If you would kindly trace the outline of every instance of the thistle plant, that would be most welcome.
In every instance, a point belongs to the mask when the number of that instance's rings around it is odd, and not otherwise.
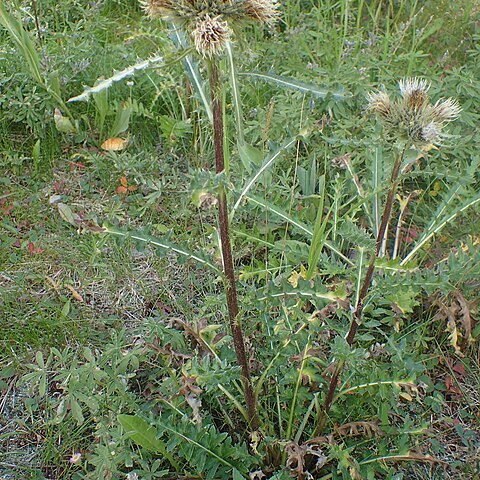
[[[218,61],[234,35],[238,35],[242,26],[248,22],[254,21],[266,24],[272,23],[277,15],[277,3],[273,0],[145,0],[141,2],[146,12],[152,17],[170,21],[187,33],[196,50],[204,61],[208,70],[210,91],[212,105],[215,160],[215,170],[217,175],[224,173],[224,134],[222,96],[222,79]],[[252,430],[256,430],[259,425],[256,401],[252,384],[243,331],[240,322],[235,273],[230,235],[227,198],[225,188],[221,186],[217,192],[219,229],[223,266],[226,282],[225,288],[230,327],[232,333],[237,361],[241,369],[249,426]]]
[[[458,117],[461,110],[456,100],[450,99],[440,99],[434,105],[430,104],[429,91],[430,85],[424,80],[416,78],[408,78],[399,81],[400,97],[392,100],[386,92],[382,91],[369,93],[367,97],[368,103],[368,111],[374,112],[382,124],[386,141],[394,146],[397,153],[392,169],[388,191],[376,240],[376,248],[371,257],[360,291],[357,295],[349,330],[345,339],[350,347],[354,344],[355,337],[362,318],[365,300],[372,282],[376,260],[379,256],[392,210],[393,203],[399,180],[399,176],[406,149],[411,146],[418,148],[431,144],[440,143],[443,137],[442,130],[444,126]],[[320,433],[325,424],[327,415],[332,405],[339,378],[344,367],[344,362],[340,361],[335,367],[316,430],[316,434]]]

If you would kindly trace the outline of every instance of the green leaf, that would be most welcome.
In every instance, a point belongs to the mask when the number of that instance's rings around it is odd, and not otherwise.
[[[246,143],[240,143],[240,140],[238,143],[238,152],[243,166],[249,175],[251,173],[252,169],[260,165],[263,158],[263,153],[258,149]]]
[[[230,219],[233,218],[236,211],[240,205],[244,197],[256,182],[261,175],[274,163],[284,151],[286,151],[296,143],[299,137],[295,137],[288,140],[275,151],[264,160],[263,164],[253,176],[253,177],[249,179],[239,195],[230,215]]]
[[[157,438],[157,431],[155,427],[149,424],[139,416],[133,415],[119,414],[117,418],[119,422],[125,430],[128,436],[136,443],[147,450],[158,453],[161,450],[165,448],[164,443]]]
[[[330,214],[333,208],[333,205],[323,219],[323,212],[325,192],[325,175],[322,175],[320,180],[321,184],[321,191],[320,202],[315,223],[312,239],[310,246],[308,260],[308,266],[306,278],[308,281],[312,278],[323,248],[327,240],[327,236],[325,233],[326,226],[328,222]]]
[[[184,67],[187,74],[206,111],[209,121],[213,123],[213,114],[210,101],[204,87],[204,82],[196,63],[191,55],[186,55],[183,61]],[[174,25],[171,36],[178,49],[182,48],[183,49],[188,48],[188,44],[181,29]]]
[[[166,443],[157,438],[158,433],[156,428],[148,423],[140,417],[136,415],[119,414],[117,418],[120,424],[125,430],[127,434],[135,443],[149,451],[162,454],[171,464],[176,469],[180,468],[178,464],[167,450]]]
[[[236,124],[237,142],[239,149],[245,144],[244,135],[242,106],[240,96],[235,65],[234,61],[233,54],[230,42],[227,42],[226,47],[227,57],[230,67],[229,71],[230,75],[230,83],[232,91],[232,102],[234,107]]]
[[[288,222],[293,226],[302,231],[309,237],[313,236],[313,232],[304,224],[279,208],[271,203],[258,197],[252,195],[248,195],[247,200],[266,209],[270,212],[282,218]],[[353,267],[353,262],[344,255],[332,244],[326,241],[325,241],[324,245],[338,256],[347,263]]]
[[[110,138],[115,137],[119,134],[126,131],[129,126],[130,117],[132,112],[132,108],[122,102],[117,107],[115,118],[111,129],[109,135]]]
[[[34,80],[40,84],[45,88],[46,86],[44,78],[41,72],[41,65],[40,58],[35,49],[30,33],[24,29],[21,22],[7,11],[5,7],[5,2],[1,1],[0,4],[0,24],[5,28],[6,28],[12,40],[15,44],[17,48],[23,56],[29,68],[30,73]]]
[[[15,374],[15,370],[13,366],[8,366],[10,367],[6,367],[1,370],[0,371],[0,379],[4,379],[13,377]]]
[[[244,480],[245,477],[236,469],[233,469],[233,480]]]
[[[74,214],[70,207],[69,206],[61,202],[57,204],[57,207],[60,215],[63,220],[72,225],[77,226],[78,226],[78,224],[75,220],[80,219],[78,215]]]
[[[75,398],[71,398],[70,402],[70,406],[72,414],[72,415],[77,421],[78,425],[79,425],[83,424],[84,420],[84,416],[83,415],[82,410],[78,402]]]
[[[420,303],[415,299],[416,294],[411,287],[407,290],[402,290],[400,289],[390,295],[386,296],[386,300],[387,300],[398,307],[402,313],[413,313],[413,307]]]
[[[43,369],[45,368],[45,364],[42,352],[41,351],[37,351],[36,354],[36,362],[41,369]]]
[[[321,87],[299,81],[295,79],[275,75],[252,72],[253,73],[246,73],[240,74],[267,82],[275,84],[281,87],[292,89],[311,94],[317,98],[324,98],[330,95],[337,101],[341,101],[353,96],[350,92],[345,92],[340,90],[336,91],[332,91],[326,87]]]

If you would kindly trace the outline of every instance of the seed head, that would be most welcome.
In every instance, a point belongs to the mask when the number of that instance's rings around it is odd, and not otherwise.
[[[419,110],[427,104],[429,100],[429,96],[428,92],[430,85],[425,80],[416,78],[408,79],[403,79],[399,82],[399,86],[401,94],[405,101],[405,103],[410,109],[415,110]]]
[[[384,92],[371,92],[367,94],[367,98],[369,103],[368,108],[376,112],[381,118],[386,119],[391,115],[391,109],[392,107],[389,96]]]
[[[195,46],[200,54],[206,57],[216,56],[222,53],[226,43],[232,35],[233,31],[237,32],[237,27],[247,22],[254,21],[269,24],[273,23],[278,14],[278,4],[276,0],[140,0],[142,7],[150,17],[171,21],[181,26],[192,36]]]
[[[213,19],[206,15],[205,19],[198,21],[195,28],[192,32],[192,36],[197,51],[204,57],[211,58],[220,55],[225,48],[231,36],[231,31],[227,23],[217,18]]]
[[[443,99],[436,102],[432,109],[432,113],[441,121],[451,121],[457,118],[461,114],[461,109],[457,101],[453,99],[449,98],[447,99]]]
[[[428,91],[430,86],[425,80],[414,78],[412,79],[403,79],[399,83],[401,98],[392,101],[386,92],[372,92],[367,95],[368,109],[376,112],[384,127],[388,139],[395,140],[409,141],[418,146],[437,143],[442,139],[442,128],[448,123],[454,120],[459,116],[461,109],[455,99],[444,99],[437,101],[434,105],[430,104]]]
[[[258,21],[261,23],[270,24],[274,23],[278,16],[278,3],[273,0],[246,0],[244,3],[245,12],[247,16],[253,20]]]

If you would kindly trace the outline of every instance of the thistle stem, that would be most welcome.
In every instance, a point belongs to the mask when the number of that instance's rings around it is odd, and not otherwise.
[[[357,306],[353,314],[349,330],[346,336],[346,342],[352,348],[357,331],[362,319],[365,299],[372,282],[376,259],[378,258],[386,231],[390,218],[395,193],[397,189],[400,170],[405,151],[404,147],[394,162],[390,180],[390,187],[385,204],[377,237],[375,253],[372,254],[370,261],[358,298]],[[324,404],[319,416],[319,420],[315,431],[314,436],[318,436],[322,431],[325,425],[327,417],[333,402],[339,379],[345,365],[345,361],[341,360],[336,365],[330,381],[329,387]]]
[[[226,193],[222,187],[218,194],[218,211],[221,248],[226,285],[225,289],[229,319],[237,361],[241,368],[242,380],[247,410],[249,425],[252,430],[258,429],[259,423],[255,396],[252,384],[242,328],[240,324],[235,275],[230,238],[228,212]],[[214,60],[209,63],[209,78],[211,94],[213,115],[214,145],[216,165],[216,173],[220,174],[225,170],[224,159],[224,132],[222,103],[220,93],[220,78],[218,66]]]

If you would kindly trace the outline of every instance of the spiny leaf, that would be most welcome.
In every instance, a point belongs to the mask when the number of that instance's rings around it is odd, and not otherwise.
[[[201,100],[210,122],[213,122],[213,115],[211,105],[204,87],[204,82],[202,78],[197,64],[191,55],[187,55],[183,60],[185,70],[194,88]],[[174,26],[171,37],[178,49],[185,48],[188,46],[182,31]]]
[[[330,95],[337,101],[342,101],[353,96],[350,92],[348,92],[339,90],[333,91],[326,87],[321,87],[314,85],[305,83],[291,78],[270,74],[253,72],[247,73],[240,74],[255,78],[266,82],[275,84],[281,87],[297,90],[305,93],[309,93],[318,98],[324,98]]]
[[[113,83],[120,81],[127,77],[132,76],[137,71],[143,70],[156,64],[165,62],[163,56],[155,56],[153,58],[139,62],[116,73],[112,76],[104,80],[99,81],[95,86],[86,88],[83,93],[77,96],[70,98],[67,102],[87,101],[92,94],[98,93],[111,87]]]
[[[269,156],[265,160],[262,166],[255,174],[252,178],[248,180],[245,186],[239,196],[232,210],[231,215],[232,219],[241,202],[243,198],[248,192],[262,174],[264,172],[269,168],[280,155],[282,153],[290,148],[293,144],[297,142],[297,137],[288,140]]]
[[[194,260],[201,264],[209,267],[216,272],[220,272],[220,270],[209,260],[203,257],[201,254],[192,252],[185,248],[162,239],[163,240],[157,239],[146,234],[134,232],[125,232],[108,225],[103,225],[103,233],[108,233],[125,238],[131,238],[131,239],[147,243],[165,250],[174,252],[178,254]]]

